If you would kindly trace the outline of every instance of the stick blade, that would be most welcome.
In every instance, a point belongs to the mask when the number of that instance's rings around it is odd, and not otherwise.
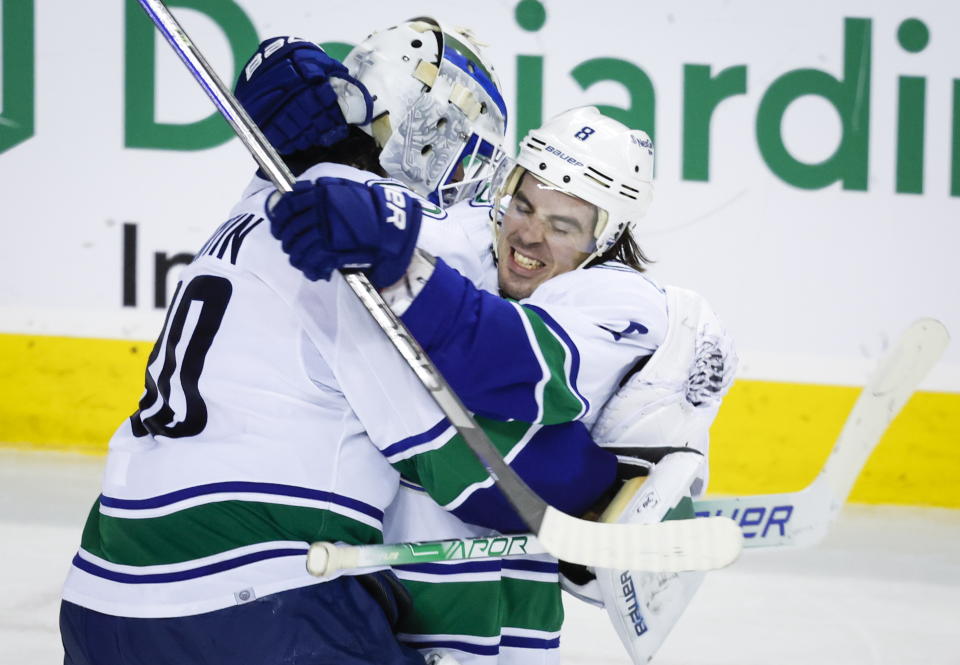
[[[737,559],[743,545],[741,530],[732,519],[724,517],[715,517],[668,521],[652,524],[613,524],[592,522],[572,517],[550,507],[547,511],[537,537],[545,549],[559,559],[588,566],[658,572],[704,571],[725,567]]]

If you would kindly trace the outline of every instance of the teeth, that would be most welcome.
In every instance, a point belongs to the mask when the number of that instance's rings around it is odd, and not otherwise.
[[[518,251],[514,249],[514,257],[518,264],[525,268],[532,270],[540,267],[544,265],[542,262],[534,258],[525,256]]]

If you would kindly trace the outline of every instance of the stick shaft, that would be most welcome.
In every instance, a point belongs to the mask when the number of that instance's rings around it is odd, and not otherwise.
[[[308,556],[308,570],[316,576],[327,576],[340,570],[374,568],[415,564],[498,558],[548,553],[533,534],[511,535],[430,541],[417,543],[384,544],[357,546],[338,546],[327,543],[316,543],[311,546]]]
[[[404,543],[351,546],[322,542],[313,543],[308,551],[307,570],[316,576],[328,576],[338,571],[414,564],[493,559],[538,554],[549,554],[570,562],[609,568],[647,570],[657,572],[677,572],[689,570],[713,570],[730,564],[739,554],[742,542],[739,531],[732,521],[724,516],[644,524],[616,525],[579,520],[555,511],[549,511],[546,525],[553,519],[569,520],[574,524],[545,529],[543,537],[527,534]],[[568,533],[574,542],[555,547],[544,542],[545,537],[561,541]]]

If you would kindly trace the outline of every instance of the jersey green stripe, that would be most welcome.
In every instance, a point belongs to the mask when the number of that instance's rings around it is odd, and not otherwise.
[[[422,453],[392,465],[407,479],[423,486],[435,501],[443,505],[453,500],[469,485],[485,480],[489,475],[460,435],[456,435],[440,448]],[[477,422],[484,430],[500,453],[506,457],[530,429],[531,425],[517,421],[504,422],[476,416]]]
[[[502,585],[501,621],[504,626],[550,632],[560,631],[564,616],[559,582],[546,582],[509,578],[503,578]]]
[[[489,637],[499,635],[502,626],[550,632],[560,631],[563,620],[563,609],[559,583],[504,578],[499,581],[469,582],[429,582],[401,580],[413,598],[413,611],[401,621],[399,632],[417,635],[446,634],[479,637]]]
[[[341,541],[353,544],[382,543],[382,534],[378,529],[328,510],[306,507],[248,501],[229,500],[195,506],[159,517],[132,519],[101,515],[98,501],[89,514],[81,539],[81,547],[88,552],[118,565],[147,566],[180,563],[214,555],[240,547],[281,540],[311,542],[319,540]]]
[[[549,371],[549,379],[544,387],[541,424],[556,424],[575,420],[580,416],[584,406],[579,396],[573,392],[565,367],[565,363],[569,354],[567,347],[553,333],[545,322],[533,311],[525,307],[521,307],[531,326],[535,339],[531,341],[537,344]]]
[[[410,593],[413,600],[413,610],[401,619],[397,632],[413,634],[444,634],[489,637],[500,635],[501,584],[497,581],[457,582],[436,583],[401,580]]]

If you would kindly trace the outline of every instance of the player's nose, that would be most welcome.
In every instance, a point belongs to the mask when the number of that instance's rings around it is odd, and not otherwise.
[[[515,231],[515,237],[521,241],[524,245],[533,245],[544,242],[546,233],[546,225],[540,218],[534,215],[530,215],[519,224]]]

